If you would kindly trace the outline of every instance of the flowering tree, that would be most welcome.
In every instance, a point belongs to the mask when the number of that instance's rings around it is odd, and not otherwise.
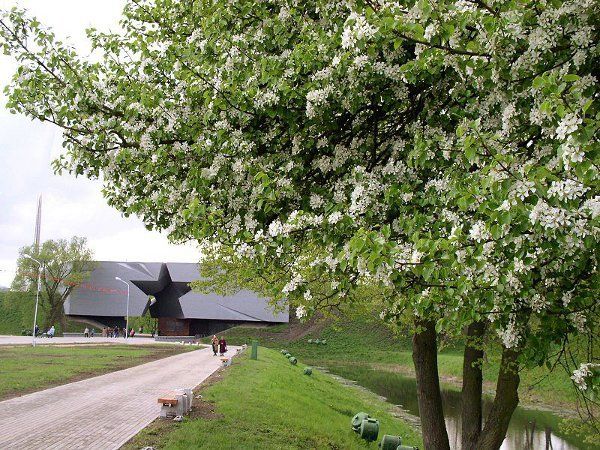
[[[382,320],[394,321],[407,312],[414,325],[413,351],[425,448],[449,449],[437,374],[437,334],[441,329],[466,333],[463,397],[462,448],[499,449],[518,398],[518,369],[525,364],[542,363],[556,351],[564,362],[563,344],[579,333],[592,333],[597,316],[599,199],[598,194],[598,13],[592,0],[539,2],[530,1],[424,0],[399,2],[367,1],[213,1],[130,0],[124,11],[122,35],[88,31],[97,55],[86,60],[19,9],[5,12],[0,19],[0,42],[21,64],[8,90],[10,109],[57,125],[64,130],[64,151],[55,168],[103,180],[107,202],[126,214],[138,214],[148,226],[168,230],[174,240],[192,239],[221,246],[230,260],[251,262],[260,274],[277,268],[284,294],[305,313],[319,307],[341,305],[362,285],[378,285],[386,289]],[[480,341],[485,332],[499,335],[503,354],[496,397],[482,433]],[[316,278],[324,286],[317,296],[309,287]],[[587,376],[579,369],[575,381]]]

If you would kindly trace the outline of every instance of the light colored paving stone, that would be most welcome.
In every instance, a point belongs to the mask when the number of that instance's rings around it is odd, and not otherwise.
[[[158,416],[160,409],[157,399],[162,392],[178,388],[192,388],[204,380],[221,365],[221,360],[213,355],[209,348],[173,356],[127,369],[61,386],[0,402],[0,449],[117,449]],[[236,353],[236,348],[230,347],[228,355]]]

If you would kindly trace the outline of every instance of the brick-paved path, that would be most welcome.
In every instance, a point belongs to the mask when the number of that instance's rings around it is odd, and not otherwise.
[[[212,356],[212,351],[207,348],[173,356],[127,369],[61,386],[0,402],[0,449],[117,449],[158,416],[160,408],[156,398],[164,391],[182,387],[193,388],[221,366],[220,358]],[[231,346],[228,355],[235,353],[236,349]]]

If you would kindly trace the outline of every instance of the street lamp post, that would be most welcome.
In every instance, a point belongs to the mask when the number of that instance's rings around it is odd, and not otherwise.
[[[28,255],[24,255],[24,257],[29,259],[33,261],[38,264],[37,290],[36,295],[36,302],[35,307],[33,327],[32,334],[32,346],[35,347],[36,343],[36,332],[37,316],[38,310],[39,296],[41,288],[41,279],[42,263],[36,259]]]
[[[129,306],[130,290],[129,283],[123,280],[119,277],[115,277],[115,279],[127,285],[127,293],[126,314],[126,328],[125,337],[127,341],[129,337],[129,329],[128,325],[129,313]]]

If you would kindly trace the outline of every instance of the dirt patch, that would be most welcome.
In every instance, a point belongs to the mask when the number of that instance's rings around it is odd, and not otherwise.
[[[315,314],[306,322],[300,322],[297,318],[290,316],[289,322],[284,331],[271,331],[269,327],[261,328],[252,328],[252,333],[254,337],[261,341],[286,342],[293,342],[301,339],[308,335],[318,335],[334,321],[321,315],[322,314]],[[243,330],[243,327],[237,327],[232,330]],[[227,336],[228,329],[222,333]]]
[[[320,334],[322,330],[329,326],[332,322],[332,320],[323,317],[317,314],[311,317],[311,319],[304,323],[302,323],[295,318],[291,318],[289,324],[288,331],[286,334],[286,340],[291,341],[296,341],[310,334],[315,335]]]

